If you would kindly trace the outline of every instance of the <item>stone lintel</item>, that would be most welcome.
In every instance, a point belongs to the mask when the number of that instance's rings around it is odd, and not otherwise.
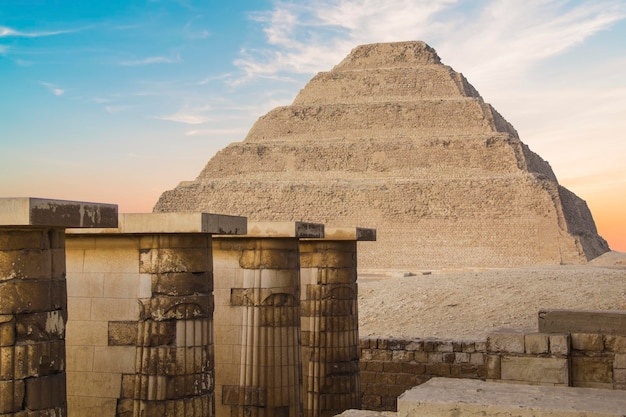
[[[323,240],[338,241],[376,241],[376,229],[371,228],[349,227],[325,227],[325,231]]]
[[[324,224],[295,221],[296,222],[248,222],[248,231],[246,237],[271,238],[324,238]]]
[[[117,215],[119,206],[112,204],[46,199],[29,197],[19,197],[17,198],[0,198],[0,226],[15,226],[71,228],[87,228],[116,227],[118,223]]]
[[[169,212],[165,213],[119,213],[119,225],[114,228],[87,230],[68,230],[67,234],[162,234],[204,233],[211,234],[245,234],[247,229],[247,218],[245,217],[195,212]]]
[[[496,415],[504,417],[531,417],[540,415],[547,417],[576,417],[581,416],[596,417],[623,416],[626,409],[626,396],[619,391],[584,388],[521,385],[466,379],[434,378],[427,382],[407,391],[398,398],[398,416],[419,415],[439,416],[464,415]]]
[[[626,311],[594,311],[572,310],[545,310],[541,309],[538,315],[538,322],[539,332],[546,333],[602,333],[606,334],[626,336]]]

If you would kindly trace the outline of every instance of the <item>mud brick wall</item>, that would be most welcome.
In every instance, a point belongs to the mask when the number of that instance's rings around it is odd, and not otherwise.
[[[360,367],[361,373],[362,407],[371,410],[395,410],[397,405],[397,397],[405,391],[434,377],[485,379],[487,375],[487,367],[485,361],[486,342],[448,341],[428,339],[399,340],[398,339],[360,338],[361,354]]]

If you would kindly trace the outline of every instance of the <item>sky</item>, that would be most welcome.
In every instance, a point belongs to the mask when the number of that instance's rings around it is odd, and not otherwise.
[[[0,0],[0,197],[25,196],[116,203],[121,212],[150,212],[162,191],[173,188],[181,181],[194,180],[209,159],[231,142],[243,140],[255,121],[274,107],[290,104],[309,79],[319,71],[328,71],[359,44],[420,39],[435,48],[444,63],[459,72],[516,128],[522,141],[551,164],[560,183],[588,202],[599,230],[613,250],[626,251],[626,0],[301,0],[285,1],[219,0]]]

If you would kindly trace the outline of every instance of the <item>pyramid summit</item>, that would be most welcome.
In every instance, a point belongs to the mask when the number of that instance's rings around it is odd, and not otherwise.
[[[319,73],[299,92],[292,105],[276,108],[256,121],[243,142],[232,143],[211,158],[196,180],[184,182],[162,194],[153,211],[204,211],[246,216],[251,220],[305,220],[335,226],[357,226],[377,228],[377,242],[360,246],[359,266],[363,268],[384,268],[501,267],[543,264],[584,263],[610,249],[598,234],[587,203],[560,185],[549,164],[521,142],[515,129],[490,105],[484,102],[474,87],[461,74],[442,64],[436,52],[424,42],[401,42],[358,46],[331,71]]]

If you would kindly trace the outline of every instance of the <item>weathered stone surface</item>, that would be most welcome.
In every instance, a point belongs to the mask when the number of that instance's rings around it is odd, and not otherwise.
[[[377,228],[377,244],[364,244],[359,251],[359,266],[369,268],[500,266],[540,264],[583,263],[607,251],[609,246],[598,234],[586,202],[559,185],[550,165],[521,142],[514,128],[483,99],[461,74],[442,64],[435,51],[420,41],[359,46],[333,70],[316,75],[289,106],[277,108],[259,119],[243,142],[232,143],[212,158],[196,180],[183,182],[176,189],[164,192],[155,207],[156,212],[204,210],[247,216],[252,221],[304,219],[332,226],[357,225]]]
[[[488,352],[522,353],[522,355],[525,351],[525,335],[521,332],[503,330],[502,331],[489,334],[487,340],[487,348]]]
[[[436,378],[404,393],[398,400],[398,417],[421,416],[464,416],[533,417],[537,416],[550,417],[622,417],[626,408],[626,397],[623,392],[582,388],[519,385],[486,382],[474,380],[450,379]]]
[[[612,335],[626,336],[626,311],[592,311],[570,310],[540,310],[538,316],[538,324],[540,332],[549,333],[601,333]]]
[[[611,388],[613,379],[613,360],[611,357],[573,356],[571,359],[571,364],[572,382],[574,386],[604,388]]]
[[[524,356],[503,356],[501,359],[501,379],[505,381],[512,381],[533,384],[551,384],[569,386],[569,370],[567,358],[551,358]]]
[[[74,227],[86,228],[91,227],[117,227],[117,205],[107,204],[33,198],[0,198],[0,226],[33,226],[67,228]]]

